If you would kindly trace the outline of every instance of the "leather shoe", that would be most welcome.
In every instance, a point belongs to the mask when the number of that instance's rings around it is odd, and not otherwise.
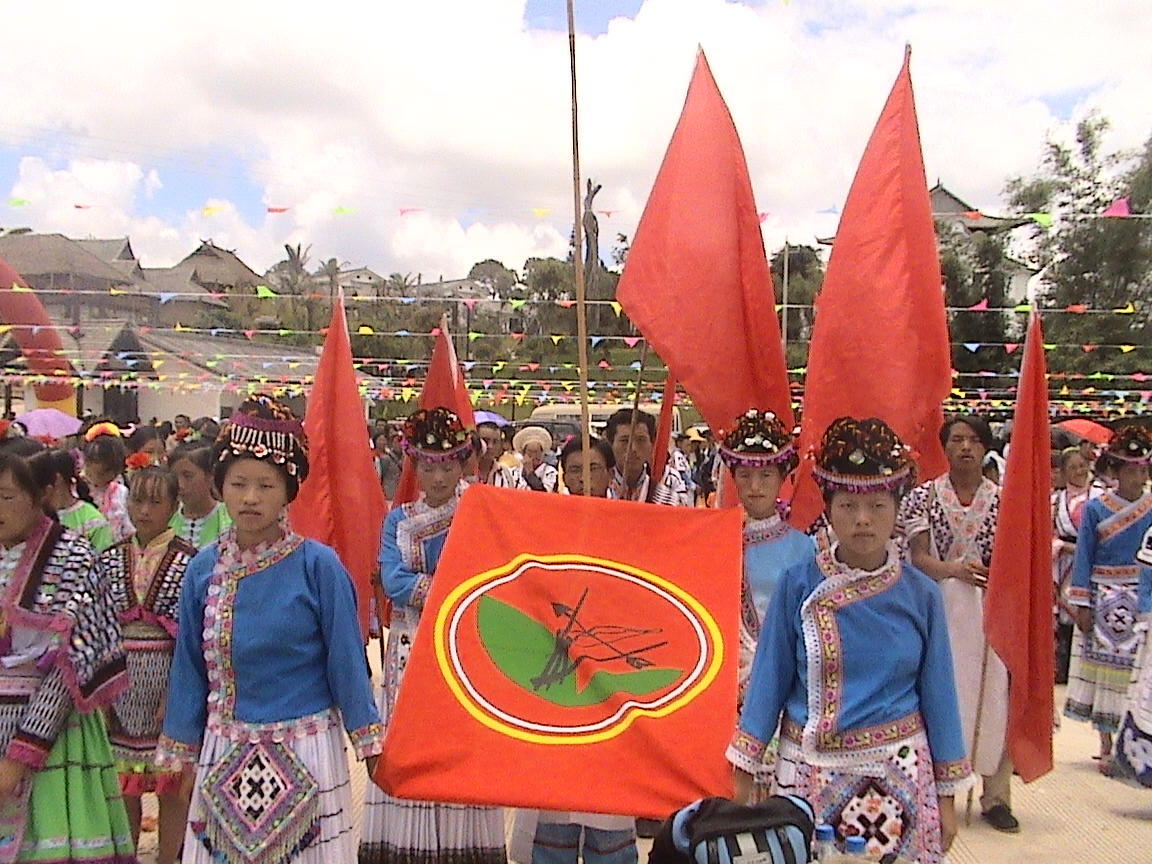
[[[982,819],[995,829],[1007,833],[1018,833],[1020,829],[1019,822],[1006,805],[998,804],[981,814]]]

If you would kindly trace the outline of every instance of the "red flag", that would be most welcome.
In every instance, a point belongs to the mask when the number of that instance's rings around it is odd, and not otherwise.
[[[547,495],[475,485],[463,494],[432,583],[374,779],[392,795],[412,799],[661,816],[698,797],[731,795],[731,770],[723,755],[735,721],[741,517],[738,511],[689,510],[578,496]],[[709,567],[700,569],[694,549],[709,548]]]
[[[770,271],[765,257],[759,219],[742,147],[734,123],[701,50],[682,112],[635,235],[617,291],[620,304],[692,398],[707,423],[714,429],[724,428],[750,407],[770,408],[790,426],[794,420]]]
[[[937,435],[943,420],[941,405],[951,389],[951,355],[932,212],[926,183],[909,67],[909,51],[867,146],[845,204],[819,297],[806,377],[800,445],[802,454],[817,444],[831,421],[842,415],[882,417],[917,454],[921,477],[935,477],[948,467]],[[811,476],[811,462],[802,460],[792,511],[793,523],[806,528],[821,510],[821,498]]]
[[[0,319],[10,326],[15,340],[27,360],[29,372],[46,376],[73,376],[75,372],[71,364],[64,356],[60,332],[35,293],[12,267],[0,258]],[[75,388],[68,380],[38,384],[34,388],[37,400],[43,405],[50,405],[75,415]]]
[[[367,632],[373,576],[379,551],[379,538],[386,507],[367,434],[364,409],[357,382],[341,292],[339,303],[333,305],[332,315],[303,424],[310,442],[310,472],[290,510],[290,521],[295,531],[334,547],[353,579],[356,589],[359,620],[363,634]]]
[[[660,415],[658,420],[651,474],[653,481],[649,483],[649,495],[653,494],[657,487],[657,483],[663,476],[670,457],[670,448],[675,446],[671,439],[672,435],[673,417],[676,399],[677,380],[670,370],[666,376]]]
[[[429,369],[419,401],[420,408],[446,407],[458,415],[466,429],[472,429],[476,426],[473,410],[464,375],[460,367],[447,325],[447,315],[442,317],[438,330]],[[410,459],[405,459],[401,475],[391,506],[395,507],[417,499],[419,494],[414,468]]]
[[[987,641],[1006,666],[1010,675],[1007,744],[1017,773],[1028,783],[1049,772],[1053,766],[1052,736],[1054,655],[1053,642],[1051,561],[1050,449],[1048,400],[1042,328],[1039,316],[1034,313],[1028,331],[1014,416],[1012,442],[1005,471],[984,616]]]

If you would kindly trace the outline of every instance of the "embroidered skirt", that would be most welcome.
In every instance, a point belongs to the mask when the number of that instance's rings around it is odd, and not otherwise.
[[[4,802],[0,809],[0,861],[90,864],[136,864],[135,851],[103,720],[99,713],[83,714],[73,713],[54,745],[43,768],[36,772],[22,795]]]
[[[134,622],[125,628],[126,661],[131,685],[112,705],[108,713],[109,737],[120,778],[121,786],[125,795],[138,796],[144,793],[176,794],[180,786],[180,773],[159,770],[155,764],[155,751],[163,724],[163,714],[171,671],[173,642],[167,632],[156,626]]]
[[[334,709],[290,722],[273,724],[209,723],[200,753],[183,854],[183,864],[214,864],[244,860],[252,864],[352,864],[356,859],[349,771],[339,712]]]
[[[1097,582],[1094,577],[1092,592],[1093,629],[1088,634],[1076,634],[1073,644],[1064,714],[1072,718],[1090,722],[1099,731],[1109,733],[1117,732],[1127,695],[1134,659],[1139,642],[1135,629],[1137,602],[1137,583],[1119,581]]]
[[[781,738],[775,772],[775,794],[797,794],[812,803],[818,821],[835,827],[839,847],[849,835],[866,837],[868,857],[875,858],[894,853],[918,864],[938,864],[942,859],[939,808],[931,756],[926,736],[921,732],[903,742],[892,745],[881,760],[869,766],[868,774],[839,769],[812,766],[805,761],[799,744],[788,738]]]
[[[1152,787],[1152,663],[1148,655],[1149,648],[1145,631],[1143,649],[1139,652],[1128,694],[1127,702],[1122,716],[1114,753],[1114,764],[1118,777],[1146,787]],[[1137,625],[1142,630],[1146,625]]]
[[[398,799],[387,794],[370,781],[366,790],[359,855],[359,864],[504,864],[507,860],[504,837],[504,810],[498,808]],[[389,698],[398,682],[390,682],[386,663],[386,684],[377,691],[381,717],[387,717]],[[390,632],[389,655],[393,649],[392,638],[397,629],[394,625]],[[408,652],[405,644],[404,660]]]

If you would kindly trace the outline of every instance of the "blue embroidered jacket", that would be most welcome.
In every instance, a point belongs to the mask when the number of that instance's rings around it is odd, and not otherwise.
[[[233,720],[246,724],[265,724],[291,721],[338,707],[348,734],[361,757],[380,752],[382,730],[371,687],[370,673],[359,628],[354,590],[349,575],[332,549],[314,540],[303,540],[297,548],[265,567],[239,578],[232,603],[220,613],[233,616],[231,657],[219,659],[224,679],[234,686]],[[217,559],[218,545],[214,543],[198,553],[188,566],[180,601],[180,620],[164,727],[163,762],[170,765],[196,753],[205,731],[210,707],[216,710],[232,696],[211,689],[203,644],[207,593]]]
[[[379,557],[382,583],[385,591],[396,607],[412,607],[417,613],[421,610],[446,539],[459,498],[453,497],[449,502],[439,507],[429,507],[423,499],[403,505],[390,511],[385,520]]]
[[[747,772],[757,774],[768,744],[777,731],[800,742],[805,759],[816,765],[847,768],[875,760],[892,746],[923,731],[928,741],[940,794],[952,794],[970,775],[954,683],[950,645],[942,598],[936,585],[918,570],[901,562],[893,544],[885,567],[871,572],[853,570],[835,560],[833,547],[785,571],[772,599],[757,648],[737,732],[727,754],[731,762]]]
[[[1133,502],[1128,501],[1109,489],[1084,505],[1073,567],[1069,600],[1075,606],[1091,606],[1091,588],[1093,579],[1133,583],[1139,581],[1139,566],[1135,560],[1145,534],[1152,525],[1152,493],[1145,495]]]

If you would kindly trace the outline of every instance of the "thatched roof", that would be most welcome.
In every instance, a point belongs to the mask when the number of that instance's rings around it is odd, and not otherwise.
[[[217,247],[210,240],[202,242],[200,247],[180,262],[176,267],[189,266],[194,269],[197,282],[206,287],[213,286],[221,288],[250,288],[261,283],[261,277],[250,268],[232,251]]]
[[[142,273],[148,290],[161,294],[160,299],[163,303],[166,299],[163,295],[170,294],[181,295],[170,298],[177,302],[195,302],[225,308],[229,306],[224,299],[212,296],[211,292],[198,281],[196,267],[191,264],[182,262],[174,267],[168,268],[143,268]]]
[[[136,257],[132,249],[128,237],[121,238],[99,239],[85,239],[75,240],[78,244],[106,262],[125,261],[136,261]]]
[[[58,287],[69,287],[60,283],[58,277],[70,277],[79,284],[74,287],[82,287],[85,282],[99,282],[114,285],[130,284],[133,280],[77,242],[60,234],[28,234],[3,235],[0,239],[0,257],[9,263],[23,278],[40,283],[33,287],[45,287],[45,280],[52,276]]]

